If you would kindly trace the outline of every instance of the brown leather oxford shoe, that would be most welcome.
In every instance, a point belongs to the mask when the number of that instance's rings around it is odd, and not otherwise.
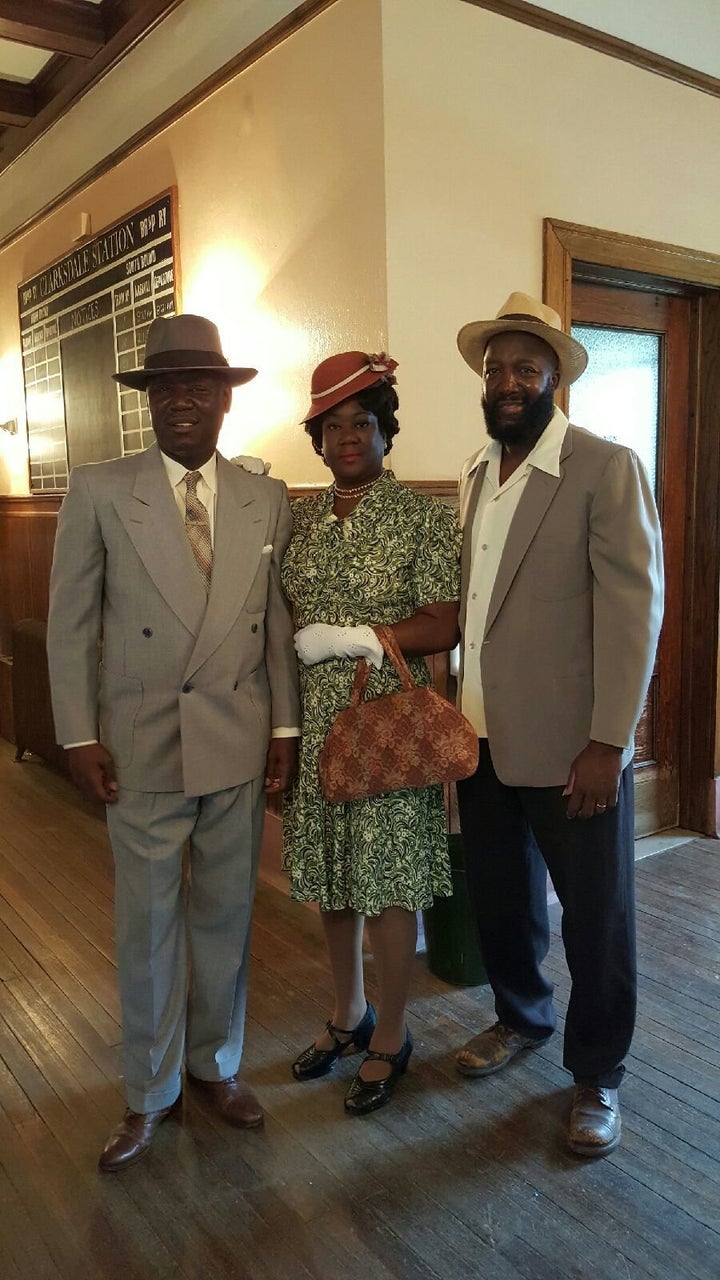
[[[526,1036],[498,1022],[470,1040],[467,1044],[456,1052],[455,1058],[457,1070],[465,1075],[473,1077],[485,1076],[502,1069],[522,1050],[536,1048],[545,1041]]]
[[[252,1128],[262,1124],[264,1117],[262,1108],[251,1088],[240,1079],[237,1074],[221,1081],[205,1081],[187,1072],[188,1081],[205,1097],[206,1102],[229,1124],[241,1128]]]
[[[568,1145],[575,1154],[592,1157],[606,1156],[619,1145],[621,1138],[621,1118],[617,1090],[576,1083],[568,1131]]]
[[[140,1113],[127,1109],[121,1122],[112,1132],[99,1158],[98,1167],[102,1172],[115,1172],[137,1162],[147,1151],[157,1130],[164,1120],[181,1109],[182,1100],[180,1096],[170,1107],[147,1113]]]

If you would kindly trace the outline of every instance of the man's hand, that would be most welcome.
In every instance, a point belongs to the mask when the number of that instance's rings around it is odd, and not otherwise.
[[[569,797],[566,816],[571,820],[578,816],[582,819],[600,816],[607,810],[616,807],[621,770],[622,748],[607,744],[591,741],[573,761],[563,795]]]
[[[118,799],[118,789],[113,758],[107,750],[99,743],[69,748],[66,753],[71,777],[73,781],[87,796],[104,804],[115,804]]]
[[[267,756],[265,774],[264,789],[267,796],[278,795],[286,790],[293,780],[297,772],[299,739],[295,737],[277,737],[271,739]]]
[[[237,455],[230,459],[233,464],[239,466],[251,474],[261,475],[270,473],[271,463],[265,461],[261,458],[251,455]]]

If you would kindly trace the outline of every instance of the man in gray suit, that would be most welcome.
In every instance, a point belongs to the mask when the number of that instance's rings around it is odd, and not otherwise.
[[[662,614],[662,552],[657,511],[644,469],[633,452],[571,425],[554,403],[554,388],[574,382],[587,367],[585,348],[562,331],[559,315],[529,296],[513,293],[494,321],[468,323],[457,336],[460,353],[482,380],[483,406],[490,442],[464,464],[460,484],[461,523],[464,527],[460,704],[481,738],[477,774],[457,786],[470,892],[498,1020],[457,1053],[457,1069],[469,1076],[486,1076],[504,1067],[519,1051],[541,1045],[556,1028],[551,984],[541,970],[549,945],[547,870],[563,908],[563,938],[572,984],[564,1041],[564,1062],[575,1082],[568,1138],[571,1151],[584,1156],[604,1156],[620,1142],[621,1124],[617,1093],[634,1027],[636,997],[632,762],[634,733],[651,676]]]
[[[245,1128],[262,1123],[262,1107],[238,1074],[244,1033],[250,919],[266,797],[284,790],[295,771],[299,716],[293,625],[278,573],[292,527],[286,488],[268,477],[248,474],[216,454],[218,436],[235,387],[255,376],[255,369],[229,367],[215,325],[201,317],[183,315],[155,320],[148,331],[144,368],[116,375],[120,384],[147,391],[156,443],[143,453],[75,469],[60,513],[52,574],[48,646],[55,723],[75,783],[105,805],[116,870],[116,933],[128,1110],[100,1156],[100,1169],[115,1172],[143,1156],[162,1121],[180,1106],[184,1060],[190,1085],[231,1124]],[[184,900],[183,857],[189,845],[189,889]],[[190,955],[189,989],[186,976],[186,938]]]

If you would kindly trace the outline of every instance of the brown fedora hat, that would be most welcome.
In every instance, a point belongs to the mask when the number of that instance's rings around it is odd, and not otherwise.
[[[345,400],[356,397],[361,391],[382,382],[392,385],[396,382],[393,372],[398,363],[383,353],[369,354],[358,351],[348,351],[329,357],[318,365],[312,374],[311,385],[311,405],[303,421],[307,422],[329,410]]]
[[[182,314],[156,318],[148,329],[143,368],[114,374],[114,379],[121,385],[144,391],[150,381],[160,375],[181,371],[202,373],[221,372],[230,386],[242,385],[256,376],[257,369],[230,366],[222,351],[219,333],[215,324],[206,318],[190,314]]]
[[[560,317],[557,312],[530,296],[520,292],[512,292],[494,320],[472,322],[463,326],[457,336],[458,347],[464,359],[475,372],[482,376],[485,348],[492,337],[500,333],[511,331],[527,332],[540,338],[555,350],[559,364],[559,386],[569,385],[580,377],[588,364],[588,354],[582,345],[563,331]]]

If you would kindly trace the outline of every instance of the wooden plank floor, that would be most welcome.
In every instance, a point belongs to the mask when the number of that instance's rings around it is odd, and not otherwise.
[[[419,956],[410,1018],[417,1045],[408,1076],[387,1110],[362,1120],[343,1115],[342,1094],[358,1060],[344,1061],[335,1077],[299,1086],[291,1077],[288,1062],[320,1029],[331,1003],[318,919],[271,884],[260,884],[256,912],[244,1072],[267,1108],[265,1129],[241,1134],[216,1122],[189,1097],[180,1123],[167,1122],[143,1163],[116,1176],[97,1174],[96,1155],[124,1107],[119,1072],[119,1018],[114,969],[111,864],[102,817],[82,803],[68,783],[34,759],[17,766],[10,745],[0,742],[0,1277],[4,1280],[158,1280],[165,1277],[252,1280],[355,1280],[563,1280],[567,1277],[601,1280],[717,1280],[720,1272],[720,954],[717,906],[720,887],[720,843],[698,840],[639,863],[640,1017],[623,1094],[624,1140],[613,1156],[596,1163],[575,1160],[562,1147],[569,1092],[561,1061],[561,1036],[491,1080],[465,1080],[454,1071],[451,1050],[493,1018],[488,988],[452,989],[431,976]],[[555,981],[561,1021],[569,992],[556,920],[549,968]]]

